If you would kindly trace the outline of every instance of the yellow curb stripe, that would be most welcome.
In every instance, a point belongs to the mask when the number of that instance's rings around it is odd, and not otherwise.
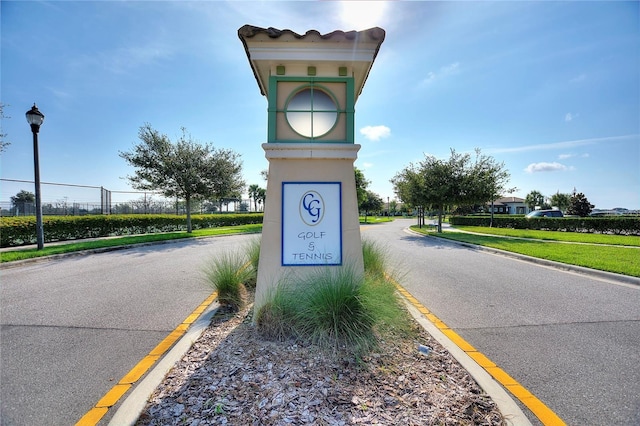
[[[117,384],[96,404],[97,409],[102,407],[107,408],[112,406],[131,388],[132,384]]]
[[[148,371],[151,366],[155,363],[160,356],[153,356],[147,355],[135,366],[120,380],[119,384],[133,384]]]
[[[565,423],[548,407],[541,401],[535,397],[530,398],[524,398],[521,400],[523,404],[529,408],[534,415],[539,418],[544,425],[565,425]]]
[[[485,369],[492,377],[505,386],[514,385],[518,385],[519,383],[502,369],[496,366],[494,367],[489,367]]]
[[[108,411],[108,408],[100,407],[94,407],[81,418],[76,424],[76,426],[85,426],[96,425]]]
[[[464,351],[468,353],[478,353],[476,349],[454,331],[448,328],[440,330],[451,340],[459,347]]]
[[[190,315],[185,319],[184,324],[191,324],[196,321],[199,316],[201,312],[199,313],[195,313],[194,311],[194,313]]]
[[[133,385],[137,381],[155,364],[157,360],[167,352],[173,345],[178,340],[183,336],[190,326],[216,299],[219,294],[215,291],[202,303],[179,325],[145,357],[135,366],[111,389],[100,399],[96,405],[83,416],[74,426],[95,426],[102,418],[107,413],[108,409],[115,405],[119,400]]]
[[[148,354],[154,356],[159,356],[166,352],[185,332],[179,331],[175,331],[175,330],[171,333]]]
[[[482,353],[479,352],[471,345],[426,308],[396,281],[392,277],[386,276],[390,281],[394,283],[399,293],[404,297],[444,334],[455,344],[492,376],[495,380],[503,386],[533,413],[540,421],[544,426],[562,426],[567,424],[560,417],[541,401]]]
[[[496,365],[482,353],[475,351],[469,351],[468,354],[471,358],[475,360],[479,365],[486,369],[486,368],[491,367],[495,367]]]

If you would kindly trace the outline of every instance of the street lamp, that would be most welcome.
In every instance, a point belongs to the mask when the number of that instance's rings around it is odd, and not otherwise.
[[[42,217],[42,212],[40,188],[39,158],[38,149],[38,135],[40,127],[44,120],[44,116],[38,109],[35,103],[29,111],[26,112],[26,117],[27,121],[30,125],[33,134],[34,156],[35,193],[36,203],[36,229],[37,249],[42,250],[44,246],[44,237]]]

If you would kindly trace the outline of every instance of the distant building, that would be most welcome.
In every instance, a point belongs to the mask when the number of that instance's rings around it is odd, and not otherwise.
[[[524,199],[516,197],[501,197],[503,198],[496,199],[493,203],[493,213],[498,214],[526,214],[530,211],[526,204]],[[491,212],[492,203],[488,202],[485,208],[487,212]]]

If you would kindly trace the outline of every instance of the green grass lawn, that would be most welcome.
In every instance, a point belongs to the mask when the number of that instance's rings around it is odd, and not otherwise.
[[[185,231],[172,232],[168,233],[150,234],[134,236],[115,237],[88,241],[80,241],[50,245],[45,244],[44,249],[39,251],[34,248],[9,250],[11,251],[0,252],[0,263],[8,262],[59,254],[88,250],[148,243],[190,238],[248,233],[259,233],[262,229],[262,224],[254,224],[229,227],[212,228],[195,230],[190,234]]]
[[[513,230],[473,227],[458,227],[456,228],[478,232],[493,232],[498,235],[480,235],[457,232],[446,232],[439,234],[425,228],[420,229],[416,226],[411,226],[413,230],[426,234],[457,241],[489,247],[563,263],[632,276],[640,278],[640,250],[633,241],[639,237],[627,237],[573,233],[555,232],[549,232],[548,238],[541,238],[539,234],[546,231]],[[618,242],[618,238],[627,239],[624,245]],[[504,238],[504,234],[518,239]],[[616,246],[606,244],[621,244]],[[503,230],[509,233],[502,234]],[[539,241],[540,239],[552,241]]]
[[[367,216],[365,219],[365,216],[359,216],[359,220],[361,224],[373,224],[380,223],[391,222],[395,219],[394,218],[389,216]]]
[[[522,230],[502,228],[479,227],[471,226],[456,226],[455,229],[471,232],[503,236],[554,241],[573,242],[582,243],[633,246],[640,247],[640,236],[635,236],[596,234],[581,233],[554,231],[526,230]]]

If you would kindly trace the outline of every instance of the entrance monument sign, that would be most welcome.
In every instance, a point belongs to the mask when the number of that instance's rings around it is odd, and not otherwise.
[[[315,268],[337,268],[348,267],[358,274],[364,274],[354,167],[360,145],[354,143],[355,106],[386,33],[380,28],[349,32],[337,31],[322,35],[313,29],[302,36],[292,31],[246,25],[237,30],[261,92],[268,100],[268,141],[262,145],[269,163],[268,178],[254,310],[258,311],[281,280],[312,273]]]
[[[283,182],[282,235],[282,266],[342,265],[342,243],[341,182]]]

